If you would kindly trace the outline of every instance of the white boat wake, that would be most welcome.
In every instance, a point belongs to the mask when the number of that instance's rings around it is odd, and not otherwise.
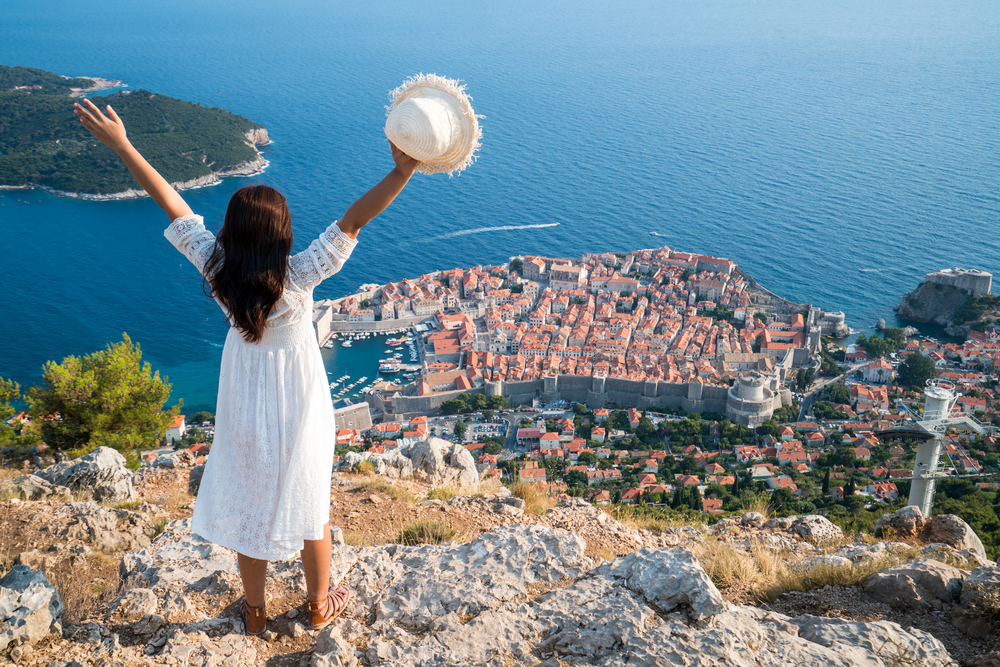
[[[543,224],[513,225],[490,227],[462,230],[443,235],[436,238],[438,240],[450,238],[472,234],[494,232],[499,231],[509,231],[527,229],[545,228],[558,226],[562,223],[547,223]]]
[[[659,237],[663,237],[665,238],[668,236],[667,235],[656,232],[650,232],[650,236],[651,235]]]

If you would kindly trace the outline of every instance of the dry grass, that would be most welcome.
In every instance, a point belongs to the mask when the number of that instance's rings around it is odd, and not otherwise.
[[[356,472],[369,477],[376,475],[376,467],[371,461],[365,460],[358,463],[355,467]]]
[[[388,496],[397,501],[411,505],[415,504],[416,500],[413,494],[408,490],[398,487],[380,479],[374,478],[370,478],[359,481],[351,491],[366,493],[380,493]]]
[[[87,560],[86,565],[80,564],[71,566],[67,561],[45,573],[57,590],[64,605],[63,624],[79,624],[88,619],[97,617],[119,593],[122,587],[122,582],[119,571],[119,559],[96,551]]]
[[[436,520],[426,519],[409,524],[400,531],[396,541],[401,544],[407,545],[428,544],[441,544],[451,541],[455,538],[457,531],[446,524]]]
[[[743,512],[757,512],[761,514],[768,520],[774,517],[774,509],[770,502],[770,497],[765,494],[749,494],[740,499],[740,506]]]
[[[541,516],[548,512],[555,504],[554,500],[541,490],[535,484],[518,481],[512,484],[509,488],[511,495],[524,500],[526,504],[525,511],[534,516]]]
[[[128,501],[113,503],[106,503],[104,504],[112,509],[119,510],[135,510],[142,504],[142,500],[136,500],[132,501]]]
[[[14,479],[22,475],[22,472],[11,468],[0,467],[0,502],[6,501],[19,495],[15,489],[9,485]]]
[[[191,510],[195,496],[192,496],[186,488],[183,489],[176,489],[166,497],[162,504],[172,515],[182,510]]]
[[[698,554],[700,564],[719,589],[733,588],[740,591],[748,591],[754,602],[770,602],[791,591],[800,591],[804,592],[829,585],[840,586],[855,586],[873,573],[922,557],[916,548],[899,549],[878,558],[866,559],[852,565],[837,565],[821,562],[805,566],[799,561],[790,560],[791,554],[784,551],[771,549],[759,542],[751,542],[748,553],[716,540],[708,540]]]
[[[762,569],[773,573],[777,566],[771,562],[764,548],[758,555],[748,555],[735,549],[727,543],[709,539],[704,545],[698,557],[701,565],[715,585],[721,589],[738,585],[755,591],[761,586],[764,575]],[[762,562],[763,568],[758,565],[758,559]]]
[[[504,491],[506,488],[500,479],[496,477],[489,477],[485,479],[481,479],[477,488],[477,492],[471,495],[478,497],[484,497],[487,495],[492,495]]]
[[[631,528],[639,530],[647,530],[655,534],[660,534],[669,528],[692,527],[700,530],[702,522],[697,519],[688,517],[679,513],[670,515],[650,509],[645,509],[630,505],[620,504],[610,506],[606,509],[610,515],[619,522]]]
[[[790,591],[808,591],[829,585],[838,586],[854,586],[876,572],[907,562],[919,556],[919,552],[913,553],[907,550],[875,559],[866,559],[851,565],[837,565],[820,563],[807,567],[790,567],[784,566],[779,570],[775,579],[758,590],[759,599],[770,602]]]
[[[427,500],[438,500],[446,502],[457,495],[452,489],[445,487],[431,488],[427,493]]]
[[[344,531],[343,535],[345,544],[349,546],[358,547],[363,547],[372,546],[368,539],[362,534],[351,531]]]

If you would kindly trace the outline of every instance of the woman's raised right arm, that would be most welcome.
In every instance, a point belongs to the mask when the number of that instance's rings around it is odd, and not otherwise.
[[[170,185],[142,156],[128,141],[124,125],[110,105],[106,107],[107,117],[89,99],[83,99],[84,106],[78,103],[74,105],[74,112],[88,131],[99,141],[115,151],[128,169],[141,186],[167,214],[171,222],[183,216],[191,215],[192,211],[183,199]]]

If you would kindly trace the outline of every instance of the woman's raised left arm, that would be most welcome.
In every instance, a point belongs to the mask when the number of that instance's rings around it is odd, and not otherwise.
[[[89,99],[83,99],[84,105],[78,103],[74,104],[74,112],[88,131],[99,141],[115,151],[128,169],[141,186],[167,214],[171,222],[183,216],[191,215],[192,211],[183,199],[128,141],[124,125],[110,105],[106,107],[107,117]]]

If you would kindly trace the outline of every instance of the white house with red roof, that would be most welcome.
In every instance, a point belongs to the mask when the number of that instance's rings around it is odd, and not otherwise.
[[[166,433],[166,439],[169,444],[183,439],[186,433],[185,415],[177,415],[170,420]]]

